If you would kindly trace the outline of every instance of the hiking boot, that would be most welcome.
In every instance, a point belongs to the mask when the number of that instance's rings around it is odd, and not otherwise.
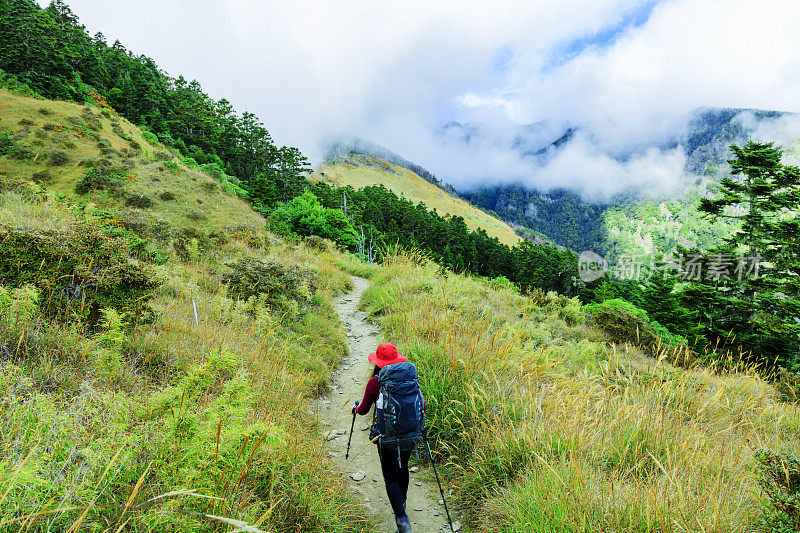
[[[408,516],[405,516],[401,518],[396,518],[397,529],[395,533],[413,533]]]

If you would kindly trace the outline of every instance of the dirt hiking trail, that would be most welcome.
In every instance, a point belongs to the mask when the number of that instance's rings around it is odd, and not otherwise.
[[[367,358],[382,340],[378,327],[366,321],[367,313],[358,310],[359,299],[370,284],[366,279],[353,277],[355,287],[353,291],[336,299],[333,304],[347,330],[349,354],[332,374],[332,391],[319,399],[319,416],[322,435],[327,441],[328,453],[343,471],[342,475],[356,494],[360,495],[365,506],[373,516],[380,532],[394,532],[396,527],[392,510],[387,498],[376,445],[369,443],[368,432],[372,419],[372,409],[367,416],[357,415],[351,443],[349,460],[345,461],[345,455],[352,417],[350,409],[356,401],[361,401],[366,383],[372,372],[372,367]],[[412,455],[410,480],[407,504],[407,512],[415,533],[437,533],[450,530],[432,470],[427,462],[422,466],[416,467],[416,455]],[[455,526],[460,529],[456,516],[451,508],[451,514]],[[423,451],[421,446],[418,454],[423,458]]]

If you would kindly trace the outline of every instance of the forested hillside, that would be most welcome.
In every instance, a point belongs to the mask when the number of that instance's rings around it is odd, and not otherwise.
[[[296,195],[303,185],[302,173],[307,169],[307,161],[295,147],[276,147],[268,131],[254,114],[246,112],[239,114],[226,99],[215,101],[204,93],[199,83],[166,74],[149,58],[128,50],[119,41],[109,45],[101,33],[90,36],[66,3],[59,0],[42,9],[32,0],[7,0],[0,3],[0,76],[6,86],[15,87],[18,93],[47,98],[92,103],[99,107],[108,106],[157,140],[178,150],[182,157],[191,158],[199,164],[213,165],[213,172],[232,176],[248,193],[251,203],[258,209],[267,209]]]

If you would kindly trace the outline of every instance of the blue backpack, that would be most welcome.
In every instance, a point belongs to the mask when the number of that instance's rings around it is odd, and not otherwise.
[[[381,369],[378,375],[380,386],[380,393],[374,416],[370,435],[370,439],[380,436],[379,445],[398,449],[398,451],[406,451],[415,449],[421,440],[425,424],[424,402],[415,366],[410,361],[388,365]]]

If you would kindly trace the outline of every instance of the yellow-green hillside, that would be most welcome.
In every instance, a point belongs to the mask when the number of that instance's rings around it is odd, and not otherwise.
[[[462,200],[448,194],[438,187],[428,182],[412,171],[387,162],[381,158],[363,155],[353,155],[344,160],[336,161],[322,165],[310,178],[339,186],[352,186],[356,189],[372,185],[382,184],[396,194],[401,195],[415,203],[422,202],[430,209],[436,209],[437,213],[462,216],[470,229],[483,228],[489,236],[496,237],[505,244],[513,245],[521,240],[510,226]]]
[[[6,181],[34,181],[57,193],[74,194],[76,184],[91,170],[105,165],[114,170],[123,182],[111,194],[106,190],[89,192],[86,198],[100,205],[122,205],[144,208],[178,228],[193,227],[200,223],[207,230],[219,230],[233,226],[262,226],[264,220],[228,187],[200,170],[182,164],[175,154],[110,109],[84,106],[69,102],[35,99],[16,95],[0,89],[0,133],[6,132],[13,141],[11,151],[0,158],[0,176]]]

